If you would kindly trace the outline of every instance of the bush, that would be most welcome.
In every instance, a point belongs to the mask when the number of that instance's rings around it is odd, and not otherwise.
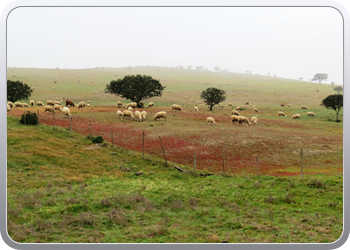
[[[94,143],[102,143],[103,141],[103,140],[102,136],[98,136],[92,139],[93,144]]]
[[[31,113],[30,111],[26,112],[28,113],[22,114],[20,121],[21,124],[30,125],[37,125],[38,123],[38,118],[36,113]]]

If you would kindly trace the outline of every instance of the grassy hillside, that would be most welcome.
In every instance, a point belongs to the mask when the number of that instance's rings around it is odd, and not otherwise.
[[[66,127],[54,129],[48,125],[30,126],[20,125],[18,117],[7,117],[7,156],[8,232],[11,238],[18,242],[171,242],[238,242],[293,242],[328,243],[337,240],[342,233],[343,210],[342,173],[305,175],[302,181],[300,176],[278,177],[272,176],[238,175],[230,173],[201,177],[190,172],[182,173],[173,168],[175,164],[189,171],[190,167],[171,162],[166,168],[162,159],[147,153],[144,160],[139,152],[107,143],[95,146],[80,133],[71,133]],[[118,122],[127,126],[128,122]]]

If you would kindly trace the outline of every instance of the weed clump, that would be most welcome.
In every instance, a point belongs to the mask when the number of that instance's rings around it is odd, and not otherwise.
[[[316,179],[313,180],[307,184],[308,186],[318,188],[326,188],[326,184]]]

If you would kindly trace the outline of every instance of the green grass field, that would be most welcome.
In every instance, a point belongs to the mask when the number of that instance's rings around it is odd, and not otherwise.
[[[332,242],[338,239],[342,233],[343,203],[343,123],[335,121],[335,112],[322,107],[318,104],[330,94],[335,94],[330,85],[311,83],[275,77],[234,73],[219,73],[171,68],[135,67],[130,70],[126,68],[114,69],[110,68],[83,70],[8,68],[8,79],[22,81],[35,88],[31,97],[33,101],[60,100],[68,98],[76,103],[90,100],[92,105],[83,109],[71,108],[74,135],[70,135],[70,121],[61,114],[54,115],[56,130],[52,128],[52,116],[41,107],[26,108],[33,112],[40,111],[40,126],[19,126],[19,117],[24,111],[20,108],[13,108],[8,114],[8,157],[7,161],[8,195],[8,231],[13,240],[20,242],[263,242]],[[158,79],[166,88],[162,97],[153,98],[144,102],[154,101],[155,107],[147,109],[148,115],[145,122],[125,121],[116,119],[117,101],[130,102],[114,95],[104,94],[104,84],[128,74],[146,74]],[[199,91],[209,87],[217,87],[226,90],[227,100],[211,112],[201,103]],[[257,114],[258,124],[247,127],[233,125],[230,120],[231,110],[230,104],[243,107],[241,113],[249,118]],[[193,170],[194,152],[196,152],[197,173],[210,172],[215,175],[200,177],[190,172],[182,173],[174,169],[175,165],[188,170]],[[88,121],[91,121],[91,133],[95,136],[101,135],[107,143],[95,145],[85,138],[89,133]],[[156,122],[152,121],[154,113],[162,110],[168,111],[167,121]],[[159,136],[162,140],[170,167],[165,167]],[[172,113],[170,106],[175,103],[182,105],[185,111]],[[303,152],[304,180],[300,178],[300,148]],[[209,126],[205,123],[208,116],[214,117],[218,125]],[[145,131],[145,159],[142,159],[142,135]],[[225,173],[222,172],[223,147],[225,145]],[[111,148],[110,130],[114,131],[114,147]],[[297,113],[302,115],[301,120],[292,120],[291,116]],[[191,99],[198,101],[199,112],[194,112],[194,103]],[[316,112],[317,117],[307,117],[306,111]],[[288,117],[277,117],[278,111],[284,111]],[[259,114],[253,113],[253,107],[259,108]],[[260,176],[256,176],[258,158]],[[301,105],[306,105],[309,110],[301,110]],[[252,107],[246,105],[249,101]]]

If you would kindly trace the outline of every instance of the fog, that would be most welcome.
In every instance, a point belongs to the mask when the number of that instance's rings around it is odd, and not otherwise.
[[[310,80],[317,73],[328,73],[328,83],[343,84],[343,21],[341,15],[336,9],[325,7],[166,7],[22,7],[14,10],[9,14],[7,24],[7,67],[67,68],[74,69],[101,67],[121,67],[146,65],[153,66],[184,66],[191,65],[193,69],[198,65],[213,71],[215,66],[234,72],[243,73],[248,70],[263,75],[275,75],[286,78]]]

